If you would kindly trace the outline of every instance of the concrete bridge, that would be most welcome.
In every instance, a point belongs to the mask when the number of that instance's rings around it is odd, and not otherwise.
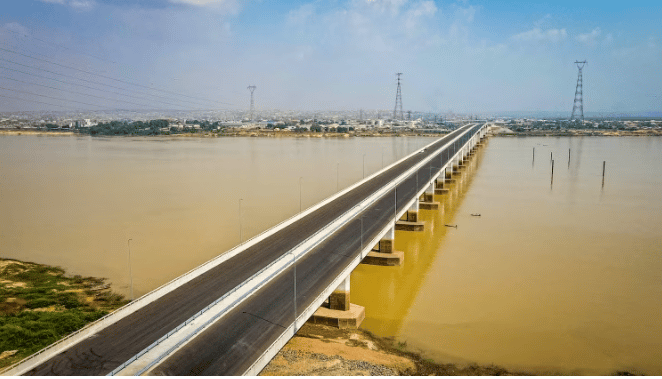
[[[486,134],[486,124],[469,124],[460,128],[365,179],[196,268],[5,370],[4,375],[140,375],[145,374],[186,375],[257,375],[306,321],[319,322],[345,327],[356,327],[364,317],[364,308],[350,303],[350,272],[360,264],[398,265],[403,263],[406,253],[393,251],[394,230],[420,231],[426,226],[418,220],[418,209],[436,209],[440,205],[434,202],[434,193],[442,193]]]

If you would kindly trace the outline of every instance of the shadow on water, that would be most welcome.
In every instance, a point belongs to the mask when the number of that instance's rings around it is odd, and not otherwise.
[[[435,200],[440,202],[439,210],[421,210],[418,217],[427,224],[424,232],[417,232],[396,231],[395,250],[404,251],[405,256],[403,266],[391,267],[360,265],[353,271],[351,279],[352,293],[351,302],[364,306],[366,310],[366,318],[360,328],[385,337],[397,336],[400,332],[403,322],[416,298],[419,291],[431,269],[435,263],[446,235],[455,232],[456,228],[447,228],[444,224],[454,224],[455,216],[471,185],[476,171],[480,168],[485,148],[481,148],[458,176],[454,175],[455,183],[450,185],[448,194],[435,195]]]

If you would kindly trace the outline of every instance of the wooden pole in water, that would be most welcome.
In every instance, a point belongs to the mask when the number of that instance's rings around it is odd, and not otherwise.
[[[551,171],[551,178],[550,185],[553,184],[553,180],[554,166],[554,160],[552,160]]]
[[[550,152],[550,161],[553,161],[553,152]]]
[[[569,147],[568,154],[568,167],[570,166],[571,150]]]
[[[532,161],[535,161],[535,147],[533,147],[533,150]]]
[[[604,187],[604,183],[605,171],[606,161],[603,161],[603,165],[602,180],[602,187]]]

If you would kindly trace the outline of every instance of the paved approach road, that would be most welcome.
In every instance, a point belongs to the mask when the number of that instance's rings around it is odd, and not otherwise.
[[[441,139],[425,151],[413,156],[263,240],[230,259],[57,355],[26,373],[30,375],[105,375],[113,370],[196,313],[296,246],[305,238],[331,222],[458,135],[479,126],[471,125],[459,129]],[[241,375],[283,331],[294,319],[293,286],[294,272],[291,268],[279,275],[153,369],[152,374],[187,375]],[[300,259],[296,263],[297,313],[305,309],[322,290],[327,287],[349,262],[359,254],[361,241],[371,240],[394,216],[395,193],[391,191]],[[421,187],[430,180],[431,167],[440,168],[454,153],[451,146],[397,187],[397,206],[399,211],[414,196],[418,183]]]

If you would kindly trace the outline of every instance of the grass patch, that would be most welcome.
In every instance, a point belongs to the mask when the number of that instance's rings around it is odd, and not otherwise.
[[[0,258],[0,352],[18,350],[17,353],[0,360],[0,368],[10,365],[49,345],[127,303],[123,297],[107,289],[103,279],[78,276],[68,277],[61,268]]]

